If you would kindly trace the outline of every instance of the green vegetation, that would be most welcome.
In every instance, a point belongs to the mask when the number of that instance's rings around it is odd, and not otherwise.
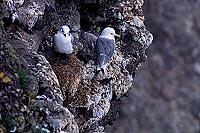
[[[0,120],[3,125],[7,131],[8,132],[14,129],[15,127],[15,123],[13,119],[7,114],[2,114],[2,119]]]
[[[29,76],[29,75],[25,69],[19,68],[17,71],[17,73],[19,77],[19,82],[20,88],[24,90],[28,89],[29,83],[30,85],[31,80]]]

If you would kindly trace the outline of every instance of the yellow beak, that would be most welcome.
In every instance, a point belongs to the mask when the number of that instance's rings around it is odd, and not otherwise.
[[[120,38],[120,35],[116,34],[113,36]]]

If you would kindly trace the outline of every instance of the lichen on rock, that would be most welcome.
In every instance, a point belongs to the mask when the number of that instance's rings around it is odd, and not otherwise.
[[[13,100],[14,96],[11,98],[5,97],[7,108],[1,108],[1,115],[7,116],[14,121],[17,132],[34,132],[38,131],[55,132],[104,132],[104,126],[108,123],[107,119],[114,111],[113,107],[117,100],[121,99],[130,90],[132,86],[133,79],[141,63],[147,59],[145,51],[152,42],[153,38],[150,32],[146,30],[144,23],[144,17],[141,8],[143,4],[143,0],[111,1],[104,0],[84,1],[58,1],[42,0],[36,1],[32,0],[15,2],[11,0],[1,3],[1,7],[5,13],[1,18],[2,23],[1,27],[3,35],[1,35],[4,39],[0,44],[9,43],[9,48],[3,48],[8,45],[2,45],[0,50],[3,56],[0,70],[10,77],[11,81],[6,84],[1,85],[0,95],[6,96],[15,90],[18,94],[16,100],[17,104],[12,105],[9,100]],[[97,37],[101,30],[108,26],[112,26],[120,34],[122,38],[117,40],[114,55],[107,68],[105,74],[101,72],[96,75],[97,63],[96,65],[95,49]],[[75,51],[71,54],[67,55],[55,52],[53,45],[53,38],[54,30],[63,25],[68,25],[71,29],[74,40],[73,41]],[[12,54],[14,60],[13,65],[18,64],[22,70],[21,82],[26,83],[24,87],[20,87],[18,79],[13,77],[18,70],[11,70],[13,66],[8,55]],[[6,125],[1,123],[0,126],[6,133],[10,130]],[[15,116],[11,110],[15,105],[20,109],[14,109]],[[4,105],[3,100],[0,106]],[[17,90],[11,86],[16,86]],[[15,14],[15,19],[12,18]],[[13,53],[8,51],[14,51]]]

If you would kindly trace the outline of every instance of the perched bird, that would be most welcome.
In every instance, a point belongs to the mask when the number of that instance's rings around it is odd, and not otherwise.
[[[70,33],[70,30],[68,26],[65,25],[61,27],[54,36],[54,40],[55,44],[54,46],[56,51],[60,53],[69,54],[71,54],[73,52],[72,37]]]
[[[117,34],[116,34],[114,29],[109,27],[108,27],[104,29],[101,33],[97,40],[96,47],[96,59],[98,67],[97,66],[97,71],[102,71],[104,73],[107,66],[107,65],[112,57],[114,53],[115,45],[115,37],[121,37]]]

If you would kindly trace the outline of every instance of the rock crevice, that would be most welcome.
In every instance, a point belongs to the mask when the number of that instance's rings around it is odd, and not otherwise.
[[[1,89],[0,94],[2,98],[0,102],[1,106],[0,130],[7,132],[14,130],[18,132],[72,132],[76,133],[81,132],[103,132],[105,125],[114,119],[112,115],[116,112],[114,106],[127,92],[131,88],[134,76],[141,63],[145,61],[147,57],[145,51],[152,42],[153,38],[152,34],[146,30],[144,23],[144,17],[142,11],[143,0],[111,1],[104,0],[66,1],[35,0],[19,1],[8,0],[1,3],[1,13],[3,13],[0,19],[1,23],[1,29],[0,33],[2,39],[1,44],[1,65],[0,72],[7,74],[12,81],[6,82],[1,81]],[[100,73],[95,75],[96,71],[95,54],[94,49],[97,37],[101,30],[108,26],[115,28],[116,32],[120,34],[122,38],[116,41],[116,46],[113,58],[106,70],[106,74]],[[71,29],[73,37],[74,53],[69,55],[65,55],[55,52],[54,48],[53,35],[58,28],[63,25],[68,25]],[[20,85],[18,69],[26,70],[22,78],[23,82],[26,83],[24,90]],[[9,122],[13,122],[12,126],[4,122],[6,118]],[[14,97],[12,93],[17,93],[17,99]],[[3,108],[5,100],[8,106]],[[31,80],[28,82],[24,82],[26,80]],[[15,109],[16,105],[19,109]]]

